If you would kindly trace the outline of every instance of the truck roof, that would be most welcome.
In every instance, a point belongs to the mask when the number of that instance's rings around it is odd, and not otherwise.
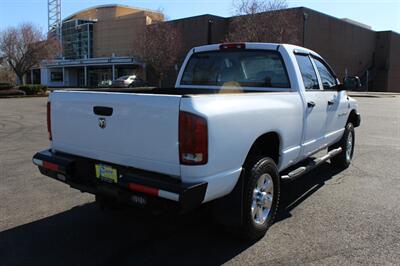
[[[198,52],[213,51],[220,50],[222,45],[233,45],[235,44],[240,45],[244,45],[246,49],[258,49],[273,50],[277,50],[280,48],[278,47],[283,47],[287,50],[289,51],[296,52],[305,53],[314,55],[318,57],[322,57],[319,54],[307,48],[295,45],[282,43],[270,43],[248,42],[234,42],[232,43],[222,43],[207,45],[200,46],[192,48],[193,53],[194,52]]]

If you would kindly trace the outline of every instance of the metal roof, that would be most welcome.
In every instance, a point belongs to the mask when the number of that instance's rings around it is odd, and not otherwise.
[[[126,5],[114,4],[107,4],[103,5],[99,5],[87,8],[76,12],[70,15],[63,19],[63,22],[71,19],[78,14],[84,12],[94,9],[109,8],[116,7],[120,7],[132,9],[137,10],[146,11],[154,13],[160,13],[161,15],[161,12],[143,8],[139,8],[131,6]]]

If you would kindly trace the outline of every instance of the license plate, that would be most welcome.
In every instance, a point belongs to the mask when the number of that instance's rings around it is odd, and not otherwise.
[[[110,166],[102,164],[95,164],[96,179],[97,178],[110,183],[117,183],[118,180],[117,169],[114,168]]]

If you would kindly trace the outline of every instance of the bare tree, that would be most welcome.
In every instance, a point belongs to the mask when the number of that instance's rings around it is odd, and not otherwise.
[[[285,42],[298,44],[300,41],[300,32],[298,26],[301,19],[297,13],[289,10],[282,10],[288,7],[287,0],[236,0],[233,2],[234,12],[237,16],[232,18],[230,25],[230,29],[227,37],[227,41],[238,41],[261,42]]]
[[[283,9],[288,8],[288,5],[286,0],[271,0],[267,1],[257,0],[234,0],[233,3],[234,11],[235,15],[245,15],[254,14],[267,11],[279,10]]]
[[[166,22],[160,22],[147,26],[142,35],[137,38],[137,45],[136,55],[149,67],[153,70],[158,79],[159,86],[161,86],[166,73],[173,68],[174,65],[178,63],[179,57],[181,53],[181,34],[174,24]]]
[[[60,47],[59,43],[56,39],[49,37],[42,33],[40,29],[32,24],[26,23],[16,27],[10,27],[0,33],[0,57],[4,58],[8,65],[15,73],[20,84],[24,83],[24,75],[34,67],[39,64],[41,60],[54,58],[60,51]]]

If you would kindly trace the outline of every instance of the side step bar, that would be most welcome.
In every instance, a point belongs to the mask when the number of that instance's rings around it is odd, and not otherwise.
[[[303,175],[307,173],[321,164],[331,158],[341,153],[342,152],[342,148],[340,146],[339,148],[332,150],[322,157],[316,159],[311,162],[307,165],[306,166],[302,166],[290,172],[286,175],[281,176],[282,180],[283,181],[292,181]]]

